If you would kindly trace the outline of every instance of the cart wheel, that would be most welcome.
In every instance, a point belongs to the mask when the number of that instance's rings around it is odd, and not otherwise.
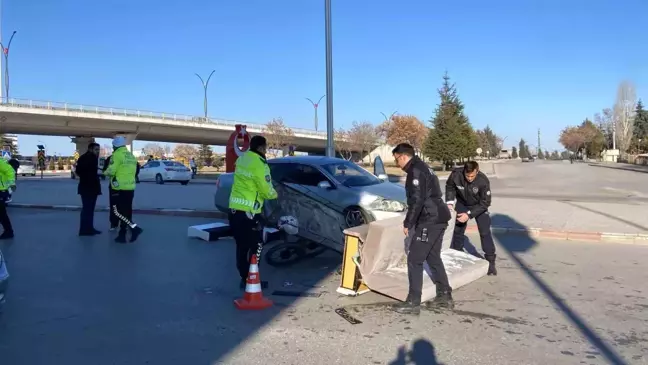
[[[300,261],[306,257],[306,249],[303,244],[298,243],[286,243],[278,244],[266,251],[264,258],[269,265],[277,267],[283,267],[292,265]]]
[[[301,247],[305,247],[305,253],[304,258],[311,258],[320,255],[328,250],[328,247],[319,244],[311,241],[299,241],[303,246]]]

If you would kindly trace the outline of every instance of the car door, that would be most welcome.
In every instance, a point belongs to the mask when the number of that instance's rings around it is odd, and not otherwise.
[[[143,166],[140,169],[139,177],[140,181],[150,181],[152,180],[152,176],[153,164],[158,162],[153,161],[149,161]]]

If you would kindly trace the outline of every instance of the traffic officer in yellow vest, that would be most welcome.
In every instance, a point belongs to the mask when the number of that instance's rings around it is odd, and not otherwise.
[[[264,201],[277,198],[277,193],[273,186],[269,167],[266,161],[267,143],[265,138],[261,136],[255,136],[250,140],[250,149],[237,159],[234,175],[234,179],[228,206],[231,210],[229,217],[229,221],[236,244],[236,264],[241,278],[240,287],[244,288],[248,274],[250,258],[260,250],[263,238],[263,222],[262,213]],[[261,282],[262,287],[267,287],[267,282]]]
[[[7,200],[10,199],[10,190],[16,190],[16,182],[15,178],[16,174],[13,168],[4,158],[0,158],[0,224],[3,228],[3,232],[0,236],[0,239],[10,239],[14,237],[12,225],[7,213],[6,204]]]
[[[121,222],[119,232],[115,242],[122,243],[126,243],[126,237],[127,229],[130,228],[131,234],[130,242],[134,242],[143,231],[139,226],[132,222],[132,206],[136,181],[137,161],[133,155],[126,147],[126,141],[124,137],[119,136],[113,139],[113,153],[110,158],[109,167],[105,170],[104,175],[108,176],[110,180],[112,204],[111,208],[116,216]]]

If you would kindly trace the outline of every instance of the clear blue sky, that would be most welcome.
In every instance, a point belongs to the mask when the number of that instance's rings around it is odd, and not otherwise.
[[[565,125],[576,124],[613,103],[618,82],[625,78],[636,81],[639,96],[648,99],[647,0],[494,0],[437,1],[333,0],[334,96],[336,126],[349,126],[353,120],[381,122],[380,112],[410,113],[428,121],[438,103],[437,90],[446,69],[456,83],[473,126],[479,129],[488,124],[511,145],[522,137],[535,145],[537,128],[542,129],[544,147],[558,148],[557,135]],[[3,35],[18,29],[11,51],[11,97],[200,115],[202,111],[202,88],[194,73],[207,74],[215,68],[209,91],[210,116],[261,123],[281,115],[289,126],[312,128],[312,108],[304,97],[317,98],[325,93],[324,24],[324,0],[191,0],[187,1],[119,0],[98,1],[66,0],[3,0]],[[45,141],[50,152],[70,154],[75,146],[65,137],[19,136],[23,154],[33,153],[38,140]],[[325,108],[320,109],[320,126],[325,119]]]

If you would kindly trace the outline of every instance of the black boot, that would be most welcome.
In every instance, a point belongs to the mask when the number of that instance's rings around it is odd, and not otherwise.
[[[10,239],[14,238],[14,234],[13,230],[9,231],[7,231],[5,230],[0,236],[0,240],[9,239]]]
[[[454,309],[454,302],[451,293],[452,289],[449,287],[445,287],[437,283],[436,288],[436,297],[432,301],[428,301],[425,303],[426,309],[430,310],[441,309],[447,309],[451,310]]]
[[[131,229],[131,235],[130,242],[135,242],[139,236],[143,231],[143,229],[138,226],[135,226],[135,227]]]
[[[485,255],[485,259],[489,262],[489,266],[488,270],[487,275],[491,276],[495,276],[497,275],[497,271],[495,263],[496,257],[496,255],[494,254],[492,255]]]
[[[117,237],[116,236],[115,242],[123,244],[127,243],[126,238],[126,229],[120,229],[120,230]]]
[[[417,302],[410,299],[409,295],[408,298],[404,302],[398,303],[393,306],[393,310],[398,313],[403,314],[420,315],[420,302]]]

